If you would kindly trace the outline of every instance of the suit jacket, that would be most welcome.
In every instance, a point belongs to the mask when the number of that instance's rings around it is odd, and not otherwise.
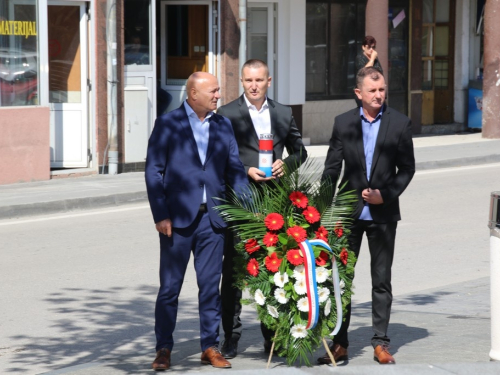
[[[155,223],[168,218],[171,219],[173,227],[184,228],[190,225],[195,219],[198,214],[203,196],[203,188],[206,187],[207,207],[212,224],[216,227],[226,227],[225,223],[213,207],[221,203],[214,197],[225,198],[226,184],[237,190],[246,186],[248,182],[244,168],[238,156],[238,149],[230,122],[223,117],[214,113],[210,118],[209,133],[209,140],[205,163],[201,163],[196,142],[183,103],[179,108],[157,118],[153,131],[149,139],[145,171],[145,175],[148,197]]]
[[[271,121],[271,132],[274,136],[273,141],[273,160],[279,159],[283,159],[283,150],[286,147],[289,156],[283,160],[289,171],[293,171],[302,163],[307,159],[307,152],[303,144],[302,139],[292,115],[291,108],[280,104],[268,98],[268,102]],[[219,108],[217,113],[228,118],[231,122],[239,149],[239,155],[247,173],[250,167],[254,167],[258,168],[259,160],[259,139],[255,129],[245,100],[243,95],[237,99]]]
[[[381,120],[379,131],[376,142],[370,174],[370,182],[367,178],[362,129],[359,108],[354,109],[336,117],[325,164],[323,178],[330,177],[334,184],[338,179],[344,162],[344,173],[340,185],[347,182],[346,191],[353,190],[358,194],[359,200],[353,216],[356,220],[361,213],[364,202],[360,195],[365,188],[379,189],[384,202],[380,205],[370,205],[370,212],[374,221],[382,223],[397,221],[401,219],[398,199],[410,182],[415,172],[415,162],[412,138],[411,119],[389,107],[385,107]]]

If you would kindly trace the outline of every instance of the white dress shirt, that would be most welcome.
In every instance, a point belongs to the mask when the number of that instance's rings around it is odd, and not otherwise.
[[[202,164],[205,164],[207,149],[208,148],[209,134],[210,118],[213,114],[213,112],[209,112],[206,116],[202,122],[193,110],[185,100],[184,105],[189,121],[197,146],[200,159]],[[206,188],[204,187],[202,203],[207,203],[206,194]]]
[[[271,134],[271,121],[269,108],[267,96],[260,110],[257,110],[256,106],[250,103],[250,102],[244,94],[245,101],[248,107],[249,111],[257,136],[261,134]]]

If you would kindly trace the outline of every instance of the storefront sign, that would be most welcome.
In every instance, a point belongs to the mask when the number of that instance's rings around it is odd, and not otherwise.
[[[18,21],[0,20],[0,35],[14,35],[25,36],[26,39],[30,36],[37,36],[36,22],[24,21]]]

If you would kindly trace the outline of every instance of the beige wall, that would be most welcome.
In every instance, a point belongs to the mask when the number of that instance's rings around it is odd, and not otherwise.
[[[50,133],[49,129],[50,115],[48,107],[14,107],[12,108],[0,108],[0,184],[5,184],[43,180],[48,180],[50,177]]]
[[[324,101],[307,101],[303,106],[303,138],[310,138],[310,144],[327,144],[331,136],[335,117],[351,109],[354,109],[356,105],[353,93],[353,99]]]

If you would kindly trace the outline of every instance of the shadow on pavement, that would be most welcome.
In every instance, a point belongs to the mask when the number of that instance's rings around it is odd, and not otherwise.
[[[9,367],[5,369],[5,373],[33,373],[42,367],[48,370],[79,365],[110,358],[135,358],[139,355],[148,355],[148,362],[138,366],[147,369],[154,358],[154,301],[158,290],[156,286],[143,285],[136,288],[133,295],[140,296],[130,300],[125,299],[131,294],[129,290],[125,296],[123,287],[117,287],[105,290],[77,288],[62,288],[60,292],[51,294],[45,301],[51,303],[51,308],[44,313],[52,322],[49,326],[50,336],[30,336],[29,332],[11,337],[11,341],[20,341],[24,350],[10,354]],[[193,353],[199,353],[199,344],[193,346],[193,338],[199,336],[198,301],[183,300],[180,304],[179,317],[182,316],[182,321],[177,325],[175,336],[177,341],[184,341],[193,348]]]

